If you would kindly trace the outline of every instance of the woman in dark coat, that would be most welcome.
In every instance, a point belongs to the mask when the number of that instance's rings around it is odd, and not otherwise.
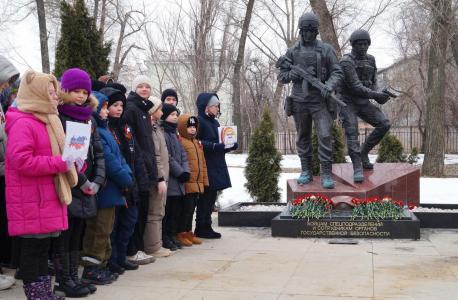
[[[204,192],[197,204],[196,224],[195,235],[202,238],[220,238],[221,234],[213,230],[211,226],[212,222],[211,215],[217,196],[218,191],[231,187],[231,183],[227,166],[224,154],[232,150],[236,150],[238,145],[236,144],[231,148],[225,149],[224,143],[219,143],[218,132],[219,122],[215,119],[220,113],[219,109],[220,105],[219,99],[216,93],[200,93],[196,101],[198,112],[199,126],[197,135],[197,139],[202,142],[207,168],[209,182],[209,186],[205,188]]]

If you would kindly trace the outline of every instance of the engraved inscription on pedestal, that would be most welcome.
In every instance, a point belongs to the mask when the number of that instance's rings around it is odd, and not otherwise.
[[[302,237],[311,237],[315,236],[326,237],[366,237],[389,238],[391,234],[385,227],[383,222],[379,221],[323,221],[311,220],[309,221],[305,220],[305,228],[299,232]]]

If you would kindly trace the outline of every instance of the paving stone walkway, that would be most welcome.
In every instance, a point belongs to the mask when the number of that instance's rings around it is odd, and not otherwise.
[[[458,230],[422,230],[420,241],[402,240],[355,240],[359,243],[355,245],[329,244],[329,239],[308,239],[276,238],[270,237],[270,228],[218,228],[224,237],[220,240],[208,240],[202,245],[184,249],[169,258],[158,259],[155,263],[145,266],[141,266],[139,270],[128,272],[110,286],[100,286],[98,292],[86,299],[168,299],[264,299],[441,299],[445,300],[458,299]],[[14,288],[6,291],[0,291],[0,299],[25,299],[21,284],[19,281]]]

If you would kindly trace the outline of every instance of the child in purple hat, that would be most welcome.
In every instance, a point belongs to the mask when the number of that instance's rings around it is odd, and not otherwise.
[[[55,291],[66,297],[82,297],[97,290],[94,286],[82,283],[78,275],[78,268],[80,257],[79,249],[84,226],[86,222],[86,233],[94,230],[90,221],[96,216],[97,210],[95,195],[105,181],[105,163],[102,143],[96,128],[96,124],[92,117],[92,112],[96,110],[98,105],[97,99],[91,95],[91,80],[88,73],[78,68],[72,68],[65,71],[61,77],[60,105],[58,106],[59,114],[64,130],[66,130],[67,121],[91,124],[91,134],[88,155],[83,168],[78,174],[78,183],[72,190],[72,201],[68,208],[68,218],[69,228],[54,241],[53,259],[56,270],[56,280]]]

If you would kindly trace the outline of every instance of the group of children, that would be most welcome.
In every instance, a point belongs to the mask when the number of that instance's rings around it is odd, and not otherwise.
[[[16,274],[23,282],[27,299],[63,299],[60,297],[83,297],[96,291],[96,285],[110,284],[127,270],[137,270],[139,265],[154,262],[156,257],[167,257],[175,250],[202,243],[201,238],[221,238],[212,228],[211,216],[218,192],[231,186],[224,153],[237,149],[237,144],[230,148],[219,142],[218,131],[219,99],[215,93],[201,93],[197,99],[198,116],[179,113],[177,92],[172,89],[164,90],[161,99],[151,97],[152,82],[148,77],[141,75],[134,79],[131,92],[126,97],[127,91],[123,85],[116,83],[107,84],[92,80],[84,70],[72,68],[65,71],[58,82],[53,75],[29,71],[21,78],[17,97],[6,114],[5,132],[8,138],[5,155],[6,201],[6,216],[9,236],[14,237],[18,269]],[[88,123],[91,129],[87,159],[62,158],[67,122]],[[4,88],[19,76],[16,69],[7,61],[8,69],[0,69],[0,83]],[[54,288],[48,272],[50,258],[56,277]],[[84,266],[82,277],[78,275],[78,265]],[[196,227],[192,230],[193,216],[196,209]],[[0,57],[0,65],[6,60]]]

